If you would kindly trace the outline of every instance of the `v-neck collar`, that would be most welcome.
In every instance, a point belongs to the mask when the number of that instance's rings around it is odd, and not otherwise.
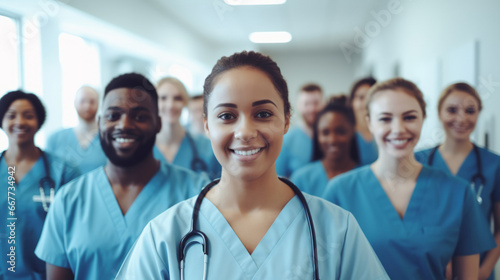
[[[300,201],[295,195],[283,208],[255,249],[251,255],[249,253],[237,235],[222,214],[212,202],[205,198],[200,209],[200,215],[204,216],[212,226],[218,236],[223,242],[235,260],[250,279],[256,274],[266,261],[273,249],[288,229],[294,220],[298,217],[298,213],[303,210]]]
[[[87,152],[91,147],[91,146],[95,145],[95,143],[98,139],[98,134],[95,135],[91,141],[87,146],[86,148],[83,148],[80,143],[76,134],[76,132],[74,128],[72,128],[70,134],[73,136],[71,136],[77,145],[79,150],[83,152]]]
[[[28,186],[31,180],[32,182],[33,178],[41,178],[45,176],[45,169],[43,165],[43,159],[41,154],[39,157],[31,167],[29,171],[19,180],[16,180],[15,184],[17,185],[15,186],[20,186],[21,182],[23,185],[27,184]],[[8,166],[4,155],[1,160],[5,163],[5,166]],[[40,171],[41,171],[43,175],[41,176],[39,175]]]
[[[422,207],[422,202],[426,193],[424,189],[427,184],[428,186],[427,178],[428,178],[427,174],[428,170],[423,166],[417,178],[416,184],[413,191],[406,210],[404,216],[400,217],[385,191],[369,165],[367,167],[369,171],[370,181],[375,183],[368,188],[372,190],[373,198],[376,201],[381,201],[381,206],[387,214],[387,216],[398,224],[406,229],[407,225],[419,218],[420,207]]]
[[[450,169],[448,165],[442,156],[438,148],[437,150],[437,161],[444,166],[446,171],[450,174],[454,176],[460,176],[460,174],[465,173],[469,168],[473,167],[477,168],[477,166],[475,166],[475,162],[472,159],[475,155],[474,153],[474,149],[472,149],[463,161],[460,166],[456,174],[453,174]],[[474,162],[471,166],[467,166],[469,162]]]
[[[127,231],[128,226],[133,223],[137,216],[142,210],[143,206],[162,184],[160,175],[161,171],[161,167],[157,172],[144,187],[138,195],[124,216],[123,214],[104,170],[104,167],[101,167],[96,181],[103,184],[94,184],[100,191],[105,205],[118,233],[122,234]]]
[[[179,164],[176,162],[179,162],[183,160],[186,155],[181,153],[181,151],[184,151],[189,149],[189,142],[187,138],[187,132],[188,134],[187,130],[186,133],[184,137],[181,142],[181,144],[175,155],[173,159],[172,164]],[[193,140],[194,142],[194,139]]]

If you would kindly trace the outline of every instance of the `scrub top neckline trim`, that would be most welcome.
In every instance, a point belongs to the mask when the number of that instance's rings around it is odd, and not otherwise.
[[[212,229],[218,234],[216,238],[220,238],[226,246],[229,251],[245,273],[248,275],[255,275],[274,251],[273,248],[278,245],[280,240],[290,227],[292,223],[300,217],[299,213],[304,211],[296,194],[292,199],[290,199],[280,212],[272,224],[251,254],[247,250],[237,235],[223,215],[213,203],[205,197],[200,209],[200,215],[206,220],[203,224],[207,225],[207,220]]]
[[[38,177],[33,175],[36,175],[31,173],[36,172],[33,170],[41,170],[45,173],[44,169],[45,170],[43,166],[43,160],[42,156],[40,155],[33,165],[32,165],[30,169],[20,180],[16,179],[15,181],[15,185],[18,186],[27,180],[29,183],[29,179],[31,178],[35,178]],[[3,156],[1,160],[5,163],[5,166],[8,166],[8,163],[6,161],[5,156]],[[42,165],[42,166],[39,167],[39,165]],[[1,161],[0,164],[1,166]]]
[[[139,193],[127,212],[123,215],[121,209],[112,189],[112,187],[106,174],[103,167],[99,167],[99,174],[95,178],[105,178],[105,180],[98,180],[106,183],[98,187],[102,195],[102,198],[110,216],[115,225],[117,232],[121,235],[123,235],[127,229],[129,224],[135,222],[130,220],[137,216],[142,211],[141,207],[147,203],[147,199],[151,197],[155,191],[163,185],[161,181],[161,169],[166,167],[160,163],[160,168]],[[168,170],[163,173],[168,176],[169,170]]]
[[[155,143],[155,147],[161,155],[165,160],[165,162],[169,163],[170,164],[174,164],[174,165],[179,161],[178,156],[183,157],[179,152],[187,149],[191,151],[191,146],[188,139],[187,138],[187,130],[186,133],[181,142],[176,153],[171,162],[167,159],[160,148]]]
[[[372,189],[374,200],[383,201],[385,202],[379,204],[383,207],[389,218],[397,221],[397,224],[408,230],[408,225],[419,218],[419,208],[423,206],[419,202],[423,201],[425,193],[425,187],[428,183],[427,178],[430,176],[426,176],[428,172],[427,168],[423,166],[417,178],[416,183],[411,196],[406,210],[403,217],[400,217],[398,213],[371,167],[371,165],[367,166],[372,181],[377,183],[372,185],[367,185],[367,188]]]
[[[470,158],[474,157],[475,159],[474,149],[471,150],[460,165],[459,169],[458,169],[456,174],[453,174],[447,163],[442,156],[440,151],[437,149],[434,160],[440,161],[440,165],[441,164],[446,167],[446,172],[454,176],[459,176],[460,178],[460,174],[464,173],[463,169],[465,168],[465,163],[471,161],[475,163],[478,160],[473,161]],[[478,146],[479,152],[480,154],[481,152]]]
[[[81,151],[86,152],[90,149],[91,146],[95,145],[95,142],[100,141],[99,139],[99,135],[98,131],[91,141],[87,146],[88,147],[84,148],[82,147],[80,142],[76,134],[76,132],[75,128],[71,128],[71,134],[74,139],[72,140],[76,140],[76,143],[78,143],[78,146]]]

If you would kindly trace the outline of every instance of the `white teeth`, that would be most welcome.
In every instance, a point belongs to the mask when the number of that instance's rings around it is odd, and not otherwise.
[[[394,140],[390,140],[391,142],[397,145],[400,145],[405,143],[408,142],[408,139],[403,139],[401,140],[397,139],[392,139]]]
[[[116,138],[115,141],[119,143],[128,143],[136,141],[134,140],[136,139],[121,138]]]
[[[255,150],[244,151],[234,150],[234,154],[235,153],[239,155],[248,156],[258,153],[261,149],[253,149]]]

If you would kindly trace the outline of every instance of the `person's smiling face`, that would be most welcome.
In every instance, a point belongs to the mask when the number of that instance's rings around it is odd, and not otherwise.
[[[39,127],[36,111],[31,102],[26,99],[18,99],[11,104],[6,112],[2,121],[2,126],[7,135],[10,144],[16,144],[18,145],[30,142],[34,143],[34,134],[38,131]]]
[[[369,105],[369,128],[374,137],[378,147],[379,153],[395,158],[402,158],[411,154],[419,139],[423,123],[423,112],[416,98],[400,89],[396,90],[386,90],[378,92]]]
[[[159,99],[158,100],[159,113],[165,123],[175,123],[179,122],[183,109],[186,106],[187,102],[182,94],[178,88],[174,84],[167,82],[163,82],[157,89]]]
[[[472,95],[466,92],[455,90],[449,94],[443,102],[439,112],[439,117],[443,125],[447,137],[460,141],[469,140],[470,135],[475,128],[479,114],[479,103]]]
[[[257,179],[269,172],[275,172],[275,162],[281,150],[284,135],[288,129],[289,121],[289,116],[285,116],[284,109],[284,101],[270,79],[267,74],[255,68],[247,66],[241,66],[221,73],[214,81],[214,86],[207,103],[207,115],[205,119],[205,129],[211,141],[214,153],[223,168],[223,174],[249,181]]]
[[[331,111],[323,114],[319,119],[317,124],[318,142],[325,159],[332,161],[343,159],[350,154],[351,148],[351,143],[355,133],[353,125],[350,123],[345,115],[339,112],[335,112]]]
[[[141,90],[125,88],[117,88],[109,92],[106,96],[103,102],[103,113],[99,120],[99,132],[101,145],[106,155],[111,162],[117,166],[124,167],[129,167],[139,163],[147,157],[152,151],[155,141],[156,135],[159,131],[161,127],[161,122],[157,113],[157,109],[149,94]]]

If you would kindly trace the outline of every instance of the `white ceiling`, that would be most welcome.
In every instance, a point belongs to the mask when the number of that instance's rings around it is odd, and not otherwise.
[[[387,2],[376,0],[288,0],[284,5],[254,6],[229,6],[221,0],[147,0],[152,5],[163,11],[167,17],[171,18],[196,35],[215,45],[236,48],[246,47],[253,44],[249,42],[248,35],[255,31],[287,31],[291,33],[293,38],[291,42],[286,44],[262,44],[258,46],[254,45],[255,49],[271,51],[332,51],[337,50],[340,42],[352,42],[354,35],[354,28],[358,26],[362,28],[369,20],[373,20],[372,11],[378,11],[378,7]]]

